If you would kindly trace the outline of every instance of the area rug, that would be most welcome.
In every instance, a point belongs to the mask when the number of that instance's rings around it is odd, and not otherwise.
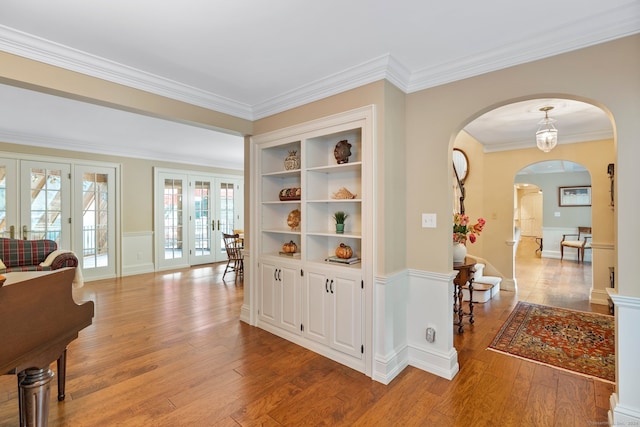
[[[614,317],[597,313],[576,311],[522,302],[518,302],[511,314],[489,346],[489,349],[557,368],[614,383],[615,375]]]

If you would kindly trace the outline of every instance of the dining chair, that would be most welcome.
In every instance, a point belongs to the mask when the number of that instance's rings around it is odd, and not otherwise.
[[[223,239],[228,259],[228,261],[223,274],[223,279],[228,271],[236,271],[236,277],[243,275],[243,255],[242,250],[243,248],[238,234],[229,234],[223,233]]]

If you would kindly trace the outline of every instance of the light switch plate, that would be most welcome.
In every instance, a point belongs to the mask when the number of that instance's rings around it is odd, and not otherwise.
[[[436,228],[436,214],[434,213],[422,213],[422,227],[425,228]]]

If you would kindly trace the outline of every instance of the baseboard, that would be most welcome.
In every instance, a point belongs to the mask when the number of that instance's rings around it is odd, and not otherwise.
[[[250,306],[244,304],[241,306],[240,319],[240,320],[250,325],[251,325]]]
[[[403,348],[395,350],[392,354],[389,354],[382,357],[378,356],[374,357],[374,365],[372,378],[377,381],[383,384],[388,384],[403,370],[409,365],[408,360],[408,347],[404,346]]]
[[[456,348],[452,348],[447,354],[422,348],[410,347],[409,350],[409,365],[436,375],[449,380],[453,379],[459,370],[459,367]]]
[[[511,279],[503,278],[500,287],[501,290],[510,291],[517,291],[517,282],[516,278]]]
[[[153,263],[142,263],[138,264],[123,266],[122,272],[122,276],[128,276],[147,273],[151,273],[155,271]]]
[[[590,303],[604,305],[609,305],[609,296],[605,289],[592,289],[590,296]]]
[[[640,425],[640,412],[633,408],[629,408],[625,407],[619,403],[617,393],[613,393],[610,397],[610,406],[611,408],[608,412],[608,420],[610,426],[635,426]]]

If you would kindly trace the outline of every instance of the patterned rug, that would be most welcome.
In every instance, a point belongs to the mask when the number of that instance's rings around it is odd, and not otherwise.
[[[614,317],[596,313],[576,311],[522,302],[518,302],[511,314],[489,346],[489,349],[576,373],[614,383],[615,375]]]

